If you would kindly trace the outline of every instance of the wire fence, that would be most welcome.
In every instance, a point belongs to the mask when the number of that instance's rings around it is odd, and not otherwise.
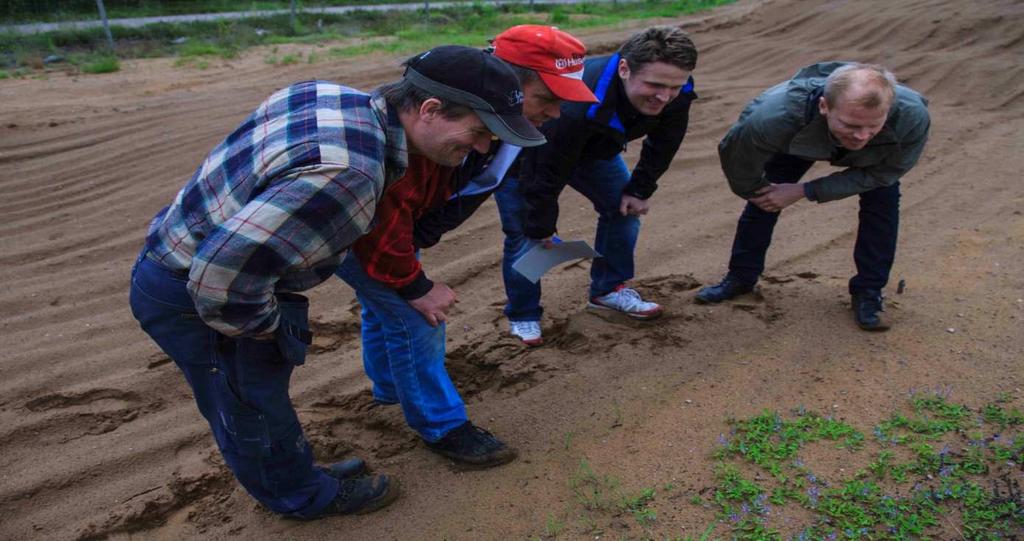
[[[428,0],[264,0],[260,1],[244,0],[0,0],[0,27],[35,22],[54,22],[99,19],[99,5],[102,5],[108,16],[113,19],[236,12],[273,11],[311,11],[342,7],[361,6],[380,4],[417,4],[428,9],[439,2]],[[531,4],[530,0],[522,0]]]

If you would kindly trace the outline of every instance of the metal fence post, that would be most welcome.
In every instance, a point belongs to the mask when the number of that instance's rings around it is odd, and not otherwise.
[[[103,0],[96,0],[97,5],[106,37],[109,49],[112,51],[114,50],[114,44]]]

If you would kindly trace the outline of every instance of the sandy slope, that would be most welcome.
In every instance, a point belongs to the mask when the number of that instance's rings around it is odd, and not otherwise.
[[[638,286],[668,305],[672,315],[646,328],[604,320],[582,311],[587,277],[586,266],[562,267],[545,281],[547,347],[526,351],[501,333],[500,230],[492,203],[423,259],[430,274],[453,285],[462,299],[449,330],[450,367],[475,419],[521,449],[522,459],[495,471],[460,473],[423,449],[394,409],[369,409],[368,386],[360,367],[356,312],[348,289],[336,280],[312,291],[318,350],[293,381],[293,396],[320,459],[359,454],[404,480],[406,497],[381,514],[304,524],[278,520],[254,504],[226,475],[179,373],[137,327],[127,308],[128,273],[149,217],[172,197],[207,151],[265,96],[292,81],[320,76],[366,89],[395,77],[399,58],[379,57],[278,67],[267,66],[261,52],[202,71],[175,67],[165,60],[131,62],[117,75],[0,81],[0,261],[4,275],[0,293],[0,538],[199,538],[508,539],[542,534],[549,515],[565,522],[564,538],[580,537],[567,480],[582,458],[632,488],[674,482],[681,497],[658,500],[654,537],[693,534],[714,519],[713,512],[687,504],[687,497],[712,484],[710,452],[727,416],[797,407],[831,412],[865,430],[904,401],[908,389],[952,384],[956,400],[977,407],[1005,391],[1021,406],[1024,293],[1024,202],[1020,174],[1024,149],[1024,4],[1013,1],[848,1],[772,0],[741,3],[680,21],[701,49],[693,123],[682,150],[663,180],[641,238]],[[933,136],[920,165],[905,179],[900,247],[893,280],[906,279],[906,294],[891,297],[892,332],[871,336],[855,329],[848,312],[844,285],[850,273],[856,201],[795,205],[780,223],[760,296],[713,309],[692,304],[693,288],[722,274],[741,201],[727,191],[714,146],[749,98],[808,63],[825,59],[856,59],[885,64],[931,100]],[[567,193],[563,198],[562,237],[591,238],[594,214],[578,195]],[[612,50],[635,26],[580,34],[595,52]],[[601,526],[614,537],[640,535],[631,525],[613,519]],[[840,476],[841,458],[821,452],[821,470]],[[795,528],[797,517],[779,517],[779,528]]]

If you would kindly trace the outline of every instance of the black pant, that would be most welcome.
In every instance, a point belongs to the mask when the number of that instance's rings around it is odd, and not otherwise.
[[[849,281],[849,292],[882,289],[887,283],[895,255],[898,228],[900,191],[898,182],[891,186],[878,188],[860,194],[859,226],[853,256],[858,273]],[[729,263],[729,272],[734,278],[750,284],[756,283],[764,269],[766,254],[779,213],[767,212],[748,202],[739,220]],[[814,161],[780,153],[775,155],[765,166],[766,179],[773,183],[796,183],[809,169]]]

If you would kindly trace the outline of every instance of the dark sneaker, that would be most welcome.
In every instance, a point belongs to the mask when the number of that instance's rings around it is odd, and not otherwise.
[[[324,473],[339,480],[354,478],[362,475],[366,470],[366,465],[365,461],[359,458],[352,458],[340,462],[324,466],[318,466],[318,469]]]
[[[712,304],[721,302],[749,292],[753,291],[754,284],[741,281],[727,274],[717,285],[703,287],[698,292],[694,300],[700,304]]]
[[[437,442],[424,442],[431,450],[464,465],[477,468],[487,468],[508,463],[516,458],[517,453],[487,431],[468,422],[449,432]]]
[[[372,475],[362,477],[339,480],[339,490],[336,496],[325,508],[315,515],[301,518],[308,520],[338,515],[363,514],[375,511],[392,503],[399,495],[399,484],[397,480],[385,475]]]
[[[884,311],[883,300],[880,290],[863,290],[851,294],[851,306],[854,312],[855,321],[861,329],[869,331],[885,331],[891,327],[884,322],[879,313]]]

